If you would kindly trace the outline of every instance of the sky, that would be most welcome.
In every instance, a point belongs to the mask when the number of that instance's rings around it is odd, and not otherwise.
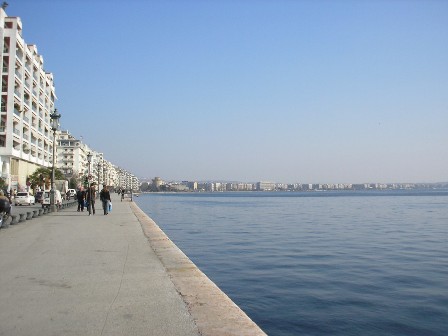
[[[165,180],[219,180],[249,182],[265,181],[291,183],[391,183],[448,182],[448,1],[438,0],[343,1],[243,0],[126,0],[9,0],[6,14],[21,17],[25,43],[35,44],[43,57],[46,71],[54,73],[58,112],[62,115],[61,126],[99,152],[103,152],[106,159],[142,178],[160,177]]]

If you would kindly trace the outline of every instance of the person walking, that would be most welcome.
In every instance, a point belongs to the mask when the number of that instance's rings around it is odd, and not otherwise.
[[[82,211],[83,213],[84,209],[85,191],[84,192],[83,187],[80,187],[77,192],[76,196],[78,201],[78,207],[77,212]]]
[[[109,211],[109,203],[111,202],[110,193],[107,187],[108,186],[103,186],[103,188],[101,192],[100,193],[100,199],[102,202],[103,209],[104,211],[104,215],[107,215]]]
[[[89,211],[89,216],[93,213],[94,216],[95,214],[95,203],[96,193],[95,186],[93,185],[91,185],[87,193],[86,194],[88,213]]]
[[[9,216],[11,211],[11,199],[6,196],[3,190],[0,190],[0,212],[5,212],[5,214]]]

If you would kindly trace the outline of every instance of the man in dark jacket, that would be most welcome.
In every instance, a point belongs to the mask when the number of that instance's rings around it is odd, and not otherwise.
[[[104,213],[104,215],[107,215],[109,211],[109,204],[111,201],[110,197],[110,193],[107,188],[105,185],[100,193],[100,199],[102,202]]]
[[[84,211],[84,204],[86,196],[86,194],[82,187],[80,187],[77,192],[76,196],[78,201],[78,207],[77,211]]]
[[[89,216],[93,213],[94,216],[95,214],[95,204],[96,192],[94,184],[93,186],[92,184],[86,193],[87,206],[89,214]]]

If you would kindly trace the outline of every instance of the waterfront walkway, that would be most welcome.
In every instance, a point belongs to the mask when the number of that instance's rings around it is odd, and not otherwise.
[[[133,202],[126,201],[122,202],[114,195],[112,212],[106,217],[99,208],[94,216],[88,216],[86,211],[77,213],[76,207],[67,208],[55,213],[25,221],[0,230],[0,335],[158,335],[162,336],[231,335],[265,335],[246,315],[199,270]]]

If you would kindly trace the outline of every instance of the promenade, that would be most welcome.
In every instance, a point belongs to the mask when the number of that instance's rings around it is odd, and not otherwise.
[[[120,202],[118,196],[113,195],[113,211],[105,217],[98,201],[96,215],[88,216],[86,211],[77,213],[75,206],[63,209],[59,212],[31,219],[0,230],[0,335],[158,335],[162,336],[217,335],[266,335],[178,249],[151,219],[147,216],[131,201]]]

